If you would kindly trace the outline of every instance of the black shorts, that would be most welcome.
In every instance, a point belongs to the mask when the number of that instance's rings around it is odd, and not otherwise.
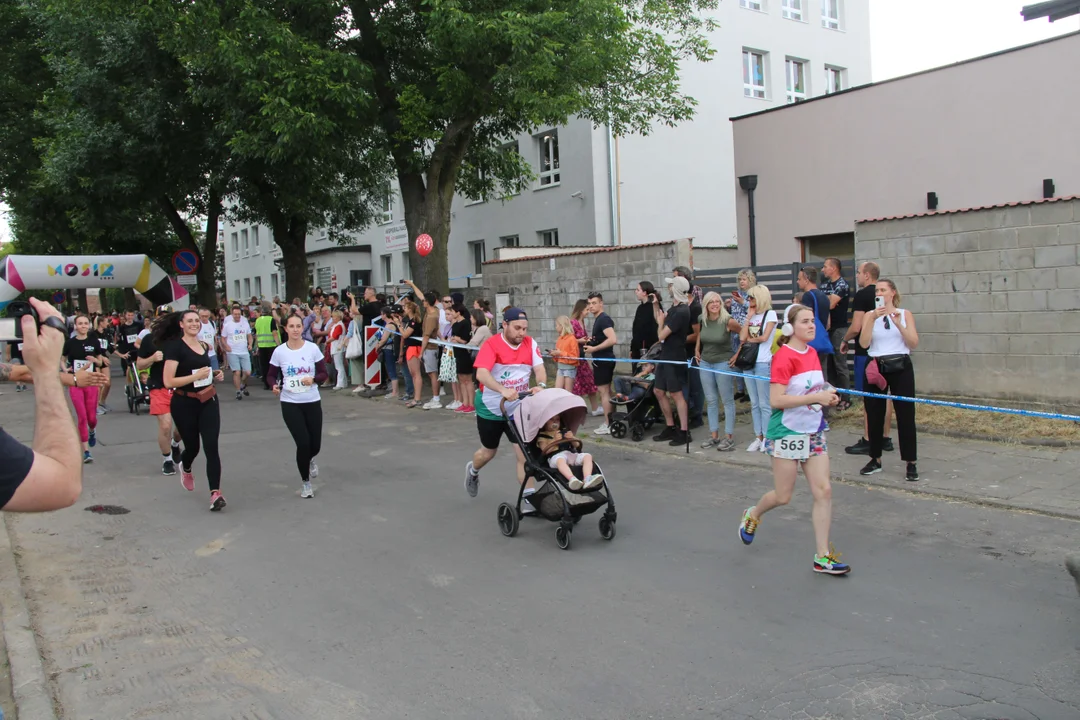
[[[681,363],[677,364],[661,363],[657,365],[655,372],[655,389],[670,392],[670,393],[681,392],[686,387],[688,378],[688,369],[686,365]]]
[[[510,434],[507,421],[486,419],[477,414],[477,427],[481,443],[484,448],[491,450],[497,450],[500,444],[501,438],[504,434],[513,443],[513,438]]]
[[[594,359],[592,365],[593,368],[594,382],[597,387],[609,385],[612,383],[616,363],[608,360],[599,360]]]

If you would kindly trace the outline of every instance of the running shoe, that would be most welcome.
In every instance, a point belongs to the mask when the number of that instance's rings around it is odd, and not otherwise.
[[[242,384],[241,387],[241,392],[242,392],[244,396],[249,396],[249,392],[247,387],[246,384]]]
[[[476,497],[478,493],[478,474],[474,469],[473,464],[470,460],[466,466],[466,472],[464,484],[466,491],[470,497]]]
[[[587,477],[582,488],[585,490],[591,490],[596,488],[603,484],[604,480],[604,476],[601,474],[594,474]]]
[[[194,491],[194,480],[193,473],[189,470],[185,469],[181,464],[181,479],[183,488],[188,491]]]
[[[472,405],[468,405],[458,409],[463,414],[471,414],[475,413],[475,406]]]
[[[595,435],[611,435],[611,431],[609,425],[605,423],[596,428],[593,433]]]
[[[166,476],[170,476],[176,474],[176,468],[175,464],[171,458],[167,458],[163,460],[162,469],[162,474]]]
[[[872,459],[860,470],[860,475],[865,476],[873,475],[882,471],[882,467],[879,461]]]
[[[754,507],[752,506],[745,511],[740,528],[740,537],[743,543],[747,545],[752,544],[759,521],[754,519],[750,514]]]
[[[580,491],[584,485],[583,481],[575,477],[568,481],[568,486],[571,491]]]
[[[709,437],[699,446],[703,449],[709,449],[716,446],[720,444],[720,440],[716,438]]]
[[[456,400],[445,406],[449,410],[456,410],[464,405],[459,401]]]
[[[733,439],[725,437],[720,440],[716,446],[718,451],[725,452],[730,452],[735,450],[735,442]]]
[[[760,452],[763,446],[763,442],[759,439],[755,438],[753,442],[747,447],[746,452]]]
[[[93,458],[90,452],[88,451],[84,451],[83,458],[83,464],[89,464],[93,462]]]
[[[106,409],[102,406],[99,405],[96,410],[96,412],[97,416],[101,416],[107,413]]]
[[[243,399],[243,395],[241,391],[237,391],[235,396],[238,401]]]
[[[311,460],[309,467],[309,478],[314,479],[318,477],[319,473],[319,469],[315,461]]]
[[[813,568],[815,572],[834,575],[843,575],[848,573],[852,570],[848,564],[840,562],[841,553],[837,552],[830,544],[830,552],[824,556],[815,556]]]
[[[304,482],[300,495],[301,498],[314,498],[314,491],[310,482]]]
[[[106,413],[111,412],[112,410],[111,406],[109,406],[103,403],[99,406],[105,409]]]
[[[602,406],[598,406],[598,407],[590,413],[594,417],[598,417],[604,415],[604,410]]]
[[[536,492],[536,488],[526,488],[521,501],[521,513],[536,513],[536,508],[526,499]]]
[[[675,430],[674,426],[666,426],[665,429],[655,436],[652,439],[657,442],[668,441],[675,436]]]
[[[179,444],[171,444],[171,457],[174,463],[175,464],[179,464],[181,459],[181,448]]]
[[[916,463],[910,462],[907,465],[905,480],[910,481],[919,481],[919,475],[917,469]]]
[[[210,510],[216,512],[222,510],[226,505],[226,500],[220,491],[216,490],[211,492],[211,503]]]
[[[96,429],[89,429],[88,444],[91,447],[95,447],[97,443],[96,433]]]

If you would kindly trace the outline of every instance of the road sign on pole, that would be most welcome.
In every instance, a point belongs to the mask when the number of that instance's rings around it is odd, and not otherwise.
[[[182,276],[187,275],[193,275],[196,271],[199,265],[199,261],[198,257],[194,251],[186,249],[182,249],[175,252],[172,258],[172,265],[177,274]]]

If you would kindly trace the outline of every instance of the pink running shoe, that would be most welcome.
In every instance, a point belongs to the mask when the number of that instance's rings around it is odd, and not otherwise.
[[[184,469],[181,464],[181,482],[185,490],[190,491],[194,491],[194,477],[192,472]]]
[[[220,491],[214,490],[211,494],[211,503],[210,510],[216,512],[221,510],[227,505],[224,497]]]

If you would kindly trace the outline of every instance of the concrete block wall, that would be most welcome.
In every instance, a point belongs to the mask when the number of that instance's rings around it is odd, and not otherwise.
[[[603,293],[606,311],[614,321],[618,342],[615,348],[617,357],[627,357],[633,319],[638,303],[634,291],[639,281],[650,281],[665,293],[664,278],[671,276],[674,268],[680,265],[692,267],[691,243],[688,239],[663,243],[592,249],[580,252],[484,263],[483,274],[485,296],[493,301],[498,293],[509,293],[511,305],[524,309],[530,318],[529,334],[538,339],[544,351],[553,349],[557,338],[554,322],[559,315],[570,315],[576,301],[595,291]],[[586,329],[591,331],[592,318],[585,320]]]
[[[921,342],[914,355],[917,391],[1078,410],[1080,404],[1080,314],[1080,198],[1067,198],[999,207],[857,223],[855,253],[859,262],[871,260],[879,264],[882,278],[893,279],[902,295],[902,306],[914,313]]]

